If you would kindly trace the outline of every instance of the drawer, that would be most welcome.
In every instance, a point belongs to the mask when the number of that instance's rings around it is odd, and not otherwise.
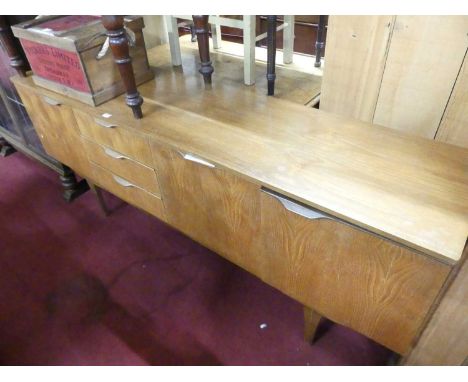
[[[80,175],[85,177],[90,171],[89,164],[82,147],[82,141],[73,112],[71,107],[61,102],[59,98],[58,99],[34,92],[28,88],[21,86],[17,86],[17,90],[21,97],[41,141],[47,153],[61,162],[69,166]]]
[[[151,168],[137,162],[131,159],[125,155],[107,147],[99,145],[87,139],[83,138],[87,154],[89,160],[108,170],[114,174],[125,179],[136,186],[157,196],[161,196],[159,185],[155,171]]]
[[[94,163],[90,163],[92,169],[94,181],[97,184],[101,187],[114,194],[123,200],[155,216],[164,221],[166,221],[163,203],[161,199],[154,195],[134,185],[127,180],[113,173]]]
[[[449,266],[391,241],[347,223],[270,190],[262,189],[261,198],[261,222],[262,254],[264,265],[263,279],[268,283],[335,322],[349,327],[373,339],[400,354],[404,354],[410,349],[411,345],[450,271]]]
[[[83,136],[88,138],[97,143],[111,148],[116,151],[123,154],[127,157],[142,163],[148,166],[152,166],[151,151],[147,137],[135,130],[131,130],[125,127],[120,126],[110,119],[102,118],[104,117],[97,118],[92,115],[88,114],[81,110],[75,109],[73,111],[80,131]]]

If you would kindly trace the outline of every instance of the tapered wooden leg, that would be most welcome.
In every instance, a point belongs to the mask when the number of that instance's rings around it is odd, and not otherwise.
[[[201,62],[201,67],[199,71],[203,76],[205,84],[211,84],[211,77],[214,70],[212,63],[210,59],[209,48],[209,32],[208,23],[209,15],[193,15],[194,29],[197,36],[199,51]]]
[[[89,190],[89,186],[85,179],[82,179],[79,183],[77,180],[75,174],[72,169],[67,166],[62,164],[63,171],[63,175],[60,175],[61,184],[64,189],[63,196],[65,200],[69,203],[71,202],[84,193]]]
[[[9,58],[10,62],[10,66],[14,68],[20,76],[26,77],[26,72],[30,69],[29,65],[22,52],[22,49],[20,45],[19,40],[15,38],[11,30],[10,24],[8,20],[7,16],[0,16],[0,39],[3,46]]]
[[[89,180],[87,180],[88,184],[89,184],[90,188],[95,195],[101,210],[106,217],[110,215],[110,211],[106,204],[104,199],[103,197],[102,190]]]
[[[319,16],[319,21],[317,34],[317,38],[315,46],[316,50],[316,57],[314,65],[316,67],[320,67],[321,65],[321,58],[323,55],[325,44],[324,40],[325,36],[325,22],[326,16],[322,15]]]
[[[269,15],[267,18],[267,70],[268,94],[269,96],[274,95],[274,91],[276,75],[275,72],[276,50],[276,30],[277,16],[273,15]]]
[[[124,27],[124,17],[111,15],[112,16],[102,16],[102,23],[106,29],[106,33],[109,38],[109,43],[116,63],[119,69],[120,74],[126,90],[126,103],[132,110],[135,118],[139,119],[143,117],[141,107],[143,100],[137,89],[131,58],[129,54],[129,46]]]
[[[320,322],[322,316],[316,312],[312,309],[304,306],[304,340],[311,344],[316,340],[317,329]]]

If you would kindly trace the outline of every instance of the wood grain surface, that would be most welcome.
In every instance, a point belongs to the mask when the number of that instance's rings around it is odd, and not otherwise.
[[[415,347],[410,354],[403,362],[407,365],[467,365],[468,351],[468,264],[466,260],[468,256],[468,244],[465,248],[464,261],[461,265],[457,275],[432,317]]]
[[[152,146],[155,162],[161,180],[164,203],[169,223],[192,238],[236,264],[249,271],[258,275],[261,270],[261,256],[256,256],[254,248],[258,242],[257,233],[259,226],[259,187],[236,176],[229,172],[182,158],[188,152],[181,152],[164,148],[154,142]]]
[[[463,60],[468,44],[468,16],[397,16],[394,28],[373,122],[382,125],[428,138],[434,139]],[[437,53],[434,54],[433,46],[437,46]]]
[[[160,189],[156,174],[153,168],[148,167],[133,160],[118,152],[111,148],[99,145],[89,139],[83,138],[84,147],[86,151],[89,160],[97,164],[113,173],[126,179],[137,186],[157,196],[161,195]]]
[[[176,149],[196,154],[233,173],[374,232],[451,263],[456,262],[461,256],[468,230],[468,150],[402,133],[394,130],[357,121],[248,91],[244,86],[232,86],[225,82],[214,78],[211,90],[201,91],[202,81],[195,67],[184,69],[183,73],[170,67],[159,72],[157,85],[153,80],[139,87],[140,93],[146,98],[142,108],[146,118],[136,122],[121,106],[123,96],[91,110],[87,114],[106,112],[112,114],[110,121],[130,131],[147,134],[149,139],[153,139]],[[114,143],[106,136],[97,143],[128,149],[128,139],[124,136]],[[39,91],[29,78],[16,77],[14,81]],[[78,108],[85,109],[82,104],[68,101]],[[41,89],[43,94],[55,94]],[[140,152],[148,152],[144,147]]]
[[[75,119],[72,108],[65,103],[58,102],[58,98],[41,96],[26,90],[22,87],[18,85],[17,90],[26,108],[41,141],[47,153],[73,169],[77,173],[82,176],[90,172],[89,163],[83,148],[80,134]]]
[[[85,112],[75,108],[74,112],[78,126],[82,135],[89,138],[94,141],[105,146],[110,147],[127,156],[148,166],[152,165],[151,152],[147,137],[134,131],[127,129],[113,120],[102,117],[95,117]],[[114,127],[104,127],[98,123],[111,125]]]
[[[90,176],[92,182],[114,194],[123,200],[155,216],[161,220],[166,222],[166,216],[163,203],[161,199],[155,195],[148,192],[138,187],[132,186],[126,186],[119,184],[119,180],[128,181],[128,180],[120,177],[116,178],[117,175],[98,165],[90,162],[91,170]]]
[[[376,105],[394,23],[395,16],[388,15],[384,16],[329,16],[326,46],[326,55],[320,104],[320,109],[344,116],[356,118],[368,122],[372,122]]]
[[[366,335],[400,354],[407,352],[425,317],[450,272],[450,267],[439,262],[416,254],[407,249],[338,221],[325,218],[309,219],[287,210],[280,202],[270,195],[261,193],[261,229],[258,236],[262,239],[263,278],[266,282],[283,291],[291,297],[330,319]]]

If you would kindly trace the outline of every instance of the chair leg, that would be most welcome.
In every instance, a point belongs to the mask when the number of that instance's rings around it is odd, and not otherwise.
[[[326,16],[320,14],[319,18],[319,22],[318,27],[316,45],[315,43],[316,51],[316,57],[314,65],[316,67],[320,67],[321,65],[321,58],[323,55],[323,53],[325,45],[324,39],[325,35],[325,20]]]
[[[273,15],[269,15],[267,18],[267,76],[266,74],[268,85],[268,96],[274,95],[275,82],[276,76],[275,72],[276,50],[276,32],[277,16]]]
[[[244,84],[249,86],[255,84],[255,58],[256,20],[256,16],[244,15],[243,18],[243,34],[244,56]]]
[[[107,206],[103,197],[102,190],[97,186],[89,180],[87,180],[88,184],[89,184],[90,188],[95,195],[101,210],[106,218],[108,216],[110,215],[110,210]]]
[[[168,38],[170,49],[172,65],[175,66],[180,66],[182,65],[180,45],[178,31],[177,23],[177,19],[169,14],[164,17],[168,34]]]
[[[214,70],[210,59],[209,48],[209,32],[208,23],[209,15],[192,15],[193,20],[198,43],[199,51],[201,62],[201,67],[199,71],[203,76],[205,85],[211,84],[211,80],[212,74]]]
[[[135,118],[139,119],[143,117],[141,106],[143,103],[143,99],[137,90],[137,88],[132,64],[132,60],[129,53],[129,46],[124,27],[124,17],[122,16],[106,15],[101,18],[103,26],[105,27],[107,35],[109,39],[109,44],[112,52],[126,90],[126,103],[132,110]]]
[[[221,26],[218,24],[211,24],[211,31],[212,35],[213,47],[215,49],[220,49],[221,47]]]
[[[294,35],[294,25],[295,19],[294,15],[284,15],[284,22],[289,25],[283,29],[283,64],[289,64],[293,62]]]
[[[303,311],[304,309],[304,337],[305,341],[311,344],[316,340],[317,329],[320,322],[322,316],[312,309],[304,306]]]

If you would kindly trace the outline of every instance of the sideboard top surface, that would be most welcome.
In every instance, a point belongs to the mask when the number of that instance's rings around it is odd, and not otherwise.
[[[185,153],[189,152],[262,185],[349,222],[452,264],[460,259],[468,235],[468,150],[332,114],[257,93],[222,76],[216,77],[216,66],[211,89],[204,89],[202,78],[195,69],[196,60],[191,55],[182,57],[184,70],[172,68],[168,61],[160,62],[155,69],[156,79],[138,87],[144,99],[143,109],[144,119],[134,120],[122,96],[93,108],[36,86],[30,78],[15,77],[14,82],[55,98],[98,117],[108,112],[113,123],[152,136],[158,141]]]

